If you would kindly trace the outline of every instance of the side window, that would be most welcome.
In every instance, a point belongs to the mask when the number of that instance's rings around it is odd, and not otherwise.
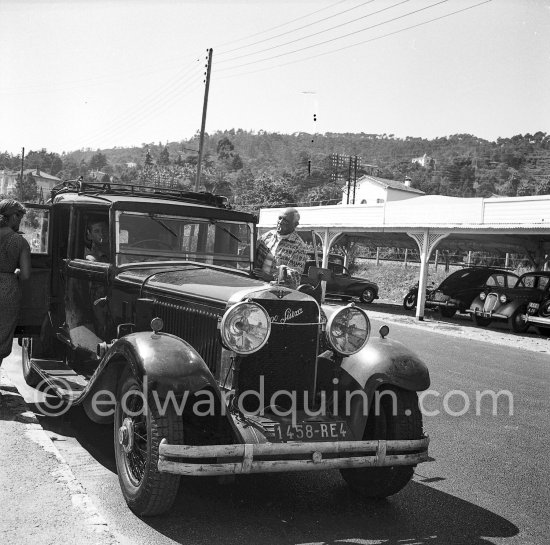
[[[539,279],[538,286],[539,290],[545,291],[546,290],[548,286],[549,279],[548,277],[541,276]]]
[[[330,267],[332,270],[335,276],[342,276],[344,272],[343,267],[342,265],[338,264],[331,264]]]
[[[49,224],[50,217],[48,209],[38,208],[31,208],[29,207],[21,222],[20,228],[24,237],[29,243],[32,254],[46,254],[48,250]]]
[[[498,275],[494,274],[496,275],[491,275],[488,279],[486,283],[489,286],[494,286],[505,287],[506,285],[504,275]]]
[[[78,251],[76,257],[94,262],[108,262],[110,258],[109,229],[108,214],[88,213],[83,213],[80,218],[77,236],[81,236],[77,244]]]

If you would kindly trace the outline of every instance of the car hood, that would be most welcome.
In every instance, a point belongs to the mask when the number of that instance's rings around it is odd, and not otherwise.
[[[277,296],[281,299],[291,297],[295,299],[312,299],[308,295],[291,290],[283,286],[274,286],[263,281],[250,278],[246,273],[231,272],[206,265],[194,264],[186,264],[180,265],[168,264],[160,265],[152,266],[133,266],[120,272],[117,276],[117,282],[139,284],[143,293],[160,292],[182,297],[184,299],[192,299],[222,304],[238,302],[248,297],[262,297],[261,292],[277,292]]]

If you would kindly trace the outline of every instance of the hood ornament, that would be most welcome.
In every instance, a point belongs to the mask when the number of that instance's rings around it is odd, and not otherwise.
[[[273,294],[280,299],[291,293],[292,293],[292,291],[282,286],[276,286],[269,290]]]

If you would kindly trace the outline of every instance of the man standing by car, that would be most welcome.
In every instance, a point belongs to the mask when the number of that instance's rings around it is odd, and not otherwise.
[[[300,278],[303,273],[307,257],[307,246],[295,231],[299,223],[300,216],[296,208],[287,208],[279,215],[276,228],[268,232],[259,238],[256,252],[254,274],[265,281],[272,281],[278,278],[282,267],[286,267],[286,278],[283,273],[283,284],[294,289],[300,284]]]

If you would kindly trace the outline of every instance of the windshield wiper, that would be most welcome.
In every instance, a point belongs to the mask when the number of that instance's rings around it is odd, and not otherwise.
[[[151,213],[150,215],[149,213],[149,217],[160,225],[172,235],[173,237],[178,238],[178,235],[168,226],[161,220]]]
[[[242,244],[242,240],[239,238],[225,227],[218,225],[218,221],[210,219],[210,223],[212,224],[217,228],[223,231],[229,235],[232,238],[238,242]]]

